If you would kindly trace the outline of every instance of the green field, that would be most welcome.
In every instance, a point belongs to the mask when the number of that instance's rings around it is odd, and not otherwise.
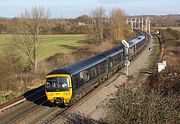
[[[163,29],[172,28],[170,29],[175,30],[180,31],[180,27],[152,27],[155,29]]]
[[[12,36],[10,35],[0,35],[0,54],[2,55],[4,50],[8,45],[12,39]]]
[[[41,35],[40,37],[40,41],[38,55],[38,60],[41,60],[49,57],[50,56],[54,55],[56,53],[68,52],[72,51],[77,50],[82,43],[82,42],[86,40],[86,35]],[[3,51],[8,45],[12,39],[12,36],[10,35],[0,35],[0,52],[1,56],[3,53]]]
[[[180,31],[180,27],[171,27],[171,29],[175,30]]]

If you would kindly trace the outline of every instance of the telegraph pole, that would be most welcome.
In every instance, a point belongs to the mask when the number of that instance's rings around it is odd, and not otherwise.
[[[148,19],[148,30],[150,34],[150,19]]]

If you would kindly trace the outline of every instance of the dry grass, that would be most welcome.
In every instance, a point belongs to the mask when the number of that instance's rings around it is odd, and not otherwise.
[[[177,43],[176,42],[177,45],[174,44],[173,46],[168,45],[167,47],[166,45],[164,56],[164,60],[166,60],[168,65],[168,66],[175,67],[180,67],[180,41],[176,41]]]
[[[84,46],[90,53],[100,53],[110,49],[114,47],[116,45],[110,40],[104,40],[106,41],[99,43],[101,44],[88,44]]]
[[[15,73],[13,64],[8,58],[4,57],[0,57],[0,64],[1,62],[0,67],[0,86],[1,84],[0,90],[3,91],[1,90],[6,90],[6,91],[14,89],[15,84],[11,83],[14,81],[14,75]]]
[[[167,61],[167,66],[170,67],[175,68],[173,67],[179,68],[180,66],[180,31],[178,31],[170,29],[165,29],[167,30],[160,30],[161,37],[162,41],[163,42],[165,46],[164,50],[164,54],[163,59]]]
[[[105,122],[112,124],[134,124],[138,123],[147,124],[153,124],[157,123],[162,124],[176,124],[180,118],[179,115],[180,110],[176,108],[180,105],[177,101],[177,96],[169,92],[169,94],[165,97],[160,94],[162,92],[157,92],[153,90],[149,92],[147,92],[142,88],[139,89],[135,91],[132,91],[126,88],[122,87],[121,86],[116,94],[116,98],[110,101],[110,102],[107,106],[107,114],[105,118]]]
[[[55,55],[50,57],[47,59],[38,63],[38,68],[37,66],[38,70],[37,68],[38,73],[47,73],[51,70],[53,70],[60,67],[66,66],[66,65],[74,63],[75,61],[74,55],[71,54],[73,53],[59,53]]]

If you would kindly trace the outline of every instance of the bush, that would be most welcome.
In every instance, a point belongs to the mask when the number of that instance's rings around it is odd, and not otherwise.
[[[42,80],[36,75],[31,73],[20,72],[20,70],[19,70],[11,57],[2,57],[1,55],[0,60],[0,103],[7,102],[5,101],[10,100],[17,96],[18,96],[24,93],[28,90],[32,88],[36,87],[43,84],[38,83]]]
[[[0,86],[1,84],[0,89],[2,91],[8,91],[13,89],[16,88],[14,82],[15,78],[14,78],[15,76],[13,75],[15,75],[13,63],[6,57],[0,57]]]
[[[168,95],[166,96],[161,95],[160,92],[157,92],[153,90],[149,92],[147,92],[142,88],[134,92],[131,91],[123,87],[121,87],[116,94],[116,97],[107,104],[107,114],[105,118],[105,122],[112,124],[136,124],[134,123],[151,124],[157,123],[164,124],[175,124],[179,122],[180,120],[179,111],[179,107],[178,109],[179,104],[177,100],[177,96],[172,94],[171,92],[168,92]]]

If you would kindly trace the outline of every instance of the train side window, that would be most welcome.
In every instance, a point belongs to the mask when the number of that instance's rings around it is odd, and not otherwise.
[[[97,71],[95,67],[94,66],[91,70],[92,76],[93,77],[97,76]]]
[[[111,68],[113,65],[112,60],[109,64]]]
[[[72,80],[72,84],[73,90],[76,90],[79,86],[80,88],[80,81],[79,74],[75,74],[77,75],[73,75]]]
[[[90,80],[89,79],[89,76],[88,71],[84,71],[84,78],[82,78],[86,81]]]
[[[97,66],[98,74],[101,74],[102,71],[101,66],[100,64]]]
[[[72,81],[73,89],[74,90],[76,90],[79,86],[77,85],[79,85],[78,81],[78,77],[73,77],[73,81],[72,79],[73,83]]]
[[[114,60],[116,65],[118,58],[118,56],[117,57],[116,55]]]
[[[116,57],[116,64],[120,62],[119,61],[120,59],[119,60],[120,56],[119,53]]]
[[[89,80],[89,76],[88,71],[84,71],[80,72],[80,78],[81,82],[85,82]]]
[[[119,53],[116,57],[116,64],[120,62],[121,58],[121,54]]]
[[[109,59],[109,67],[112,67],[113,65],[113,58],[111,56]]]
[[[84,71],[80,72],[80,79],[83,79],[83,75]]]
[[[106,71],[107,68],[106,63],[107,62],[103,62],[102,65],[102,73]]]
[[[129,50],[129,54],[135,54],[133,53],[134,51],[134,47],[131,47]]]
[[[122,59],[122,51],[119,55],[119,61],[123,60]]]

